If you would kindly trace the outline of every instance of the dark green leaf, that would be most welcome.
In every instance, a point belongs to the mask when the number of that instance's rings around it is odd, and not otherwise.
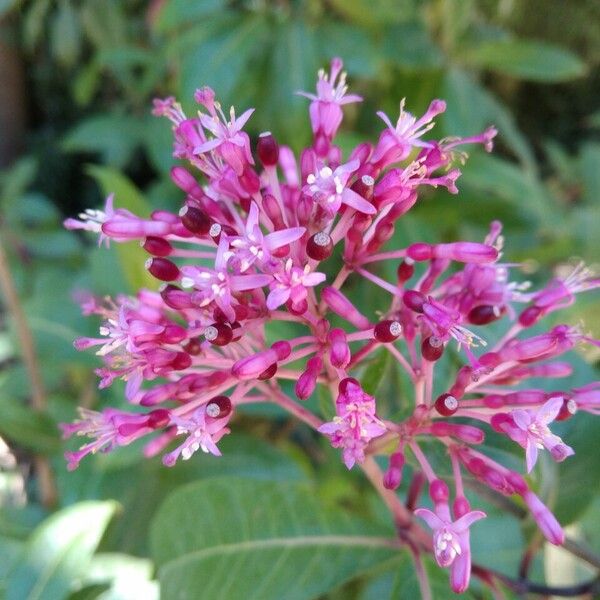
[[[368,524],[351,517],[340,509],[333,511],[322,505],[309,486],[293,483],[256,482],[231,478],[220,478],[191,485],[177,491],[167,499],[151,525],[151,541],[155,558],[158,563],[162,594],[165,599],[178,598],[191,600],[200,597],[216,599],[238,598],[268,600],[285,598],[291,600],[315,598],[399,552],[389,547],[385,528]]]
[[[71,67],[76,61],[80,52],[81,36],[81,30],[79,20],[76,12],[68,0],[62,0],[53,18],[51,26],[51,39],[53,54],[60,64],[66,67]]]

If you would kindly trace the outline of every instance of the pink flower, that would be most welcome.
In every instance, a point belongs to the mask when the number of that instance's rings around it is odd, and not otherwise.
[[[469,584],[471,565],[471,557],[469,537],[469,528],[472,524],[487,516],[483,511],[469,511],[454,522],[451,518],[447,503],[437,503],[435,513],[425,508],[415,509],[414,514],[423,519],[433,531],[433,538],[434,554],[438,565],[444,568],[450,568],[450,579],[452,588],[457,594],[465,591]]]
[[[246,222],[243,229],[238,236],[231,236],[230,245],[236,250],[229,262],[241,272],[246,272],[256,261],[260,267],[274,268],[271,252],[297,241],[307,230],[303,227],[296,227],[278,230],[264,236],[260,227],[258,206],[252,200]]]
[[[229,239],[223,234],[220,239],[215,260],[215,269],[205,267],[191,266],[184,266],[181,270],[183,276],[181,281],[183,288],[193,288],[197,291],[192,296],[194,300],[200,307],[207,306],[214,302],[231,320],[235,320],[235,314],[232,307],[233,293],[260,288],[270,283],[273,279],[271,275],[263,274],[233,275],[227,271],[227,262],[234,255],[229,249]]]
[[[388,116],[380,110],[377,114],[388,127],[381,135],[372,157],[372,162],[383,162],[387,164],[398,162],[407,158],[413,147],[432,147],[431,143],[419,139],[435,125],[432,121],[435,116],[445,111],[447,105],[441,100],[432,101],[426,113],[419,119],[404,110],[405,98],[400,102],[400,113],[395,127],[391,122]]]
[[[367,214],[375,214],[376,210],[373,205],[347,186],[347,182],[359,166],[360,162],[356,159],[350,162],[340,166],[333,170],[329,167],[323,167],[317,172],[307,177],[307,184],[304,188],[304,192],[309,196],[323,209],[330,219],[338,213],[342,203],[360,212]]]
[[[181,417],[171,414],[171,423],[177,426],[177,435],[187,435],[185,441],[173,451],[165,455],[162,460],[166,466],[173,466],[181,455],[182,460],[188,460],[194,453],[200,449],[215,456],[222,456],[216,444],[222,437],[230,432],[226,425],[231,417],[231,413],[221,418],[212,418],[207,413],[207,405],[202,405],[187,417]]]
[[[563,397],[559,396],[550,399],[538,409],[531,409],[527,410],[521,409],[514,410],[509,413],[516,425],[516,429],[511,428],[506,431],[509,436],[526,450],[526,457],[527,471],[531,472],[537,460],[539,449],[546,448],[558,463],[575,453],[572,448],[562,442],[561,438],[550,431],[548,424],[555,420],[563,405]]]
[[[319,431],[329,436],[333,447],[343,449],[343,456],[344,462],[348,469],[352,468],[356,462],[360,463],[364,461],[366,447],[371,440],[384,434],[387,430],[385,425],[376,415],[376,407],[374,398],[366,394],[355,380],[346,379],[342,381],[341,386],[342,390],[336,401],[336,408],[337,416],[330,422],[326,423],[319,427]]]
[[[284,267],[274,273],[274,280],[270,285],[271,290],[267,298],[266,304],[269,310],[274,310],[289,300],[295,305],[298,305],[304,301],[308,294],[307,288],[316,286],[326,280],[326,275],[319,272],[311,272],[309,264],[302,268],[293,266],[293,261],[288,259]]]
[[[343,118],[341,107],[346,104],[363,101],[359,95],[347,94],[346,75],[342,70],[343,66],[342,60],[334,57],[331,62],[331,70],[328,76],[323,69],[319,71],[316,89],[317,95],[304,92],[297,93],[311,99],[310,110],[311,126],[317,140],[321,139],[321,144],[325,150],[317,153],[321,156],[325,155],[330,141],[334,138]],[[339,82],[337,80],[339,74]]]

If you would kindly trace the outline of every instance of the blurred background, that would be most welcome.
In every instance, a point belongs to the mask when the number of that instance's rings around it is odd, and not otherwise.
[[[153,97],[175,95],[191,111],[196,87],[212,85],[224,106],[257,107],[247,129],[252,136],[270,129],[279,141],[298,149],[309,141],[307,101],[293,92],[313,89],[317,70],[335,56],[343,57],[352,91],[364,96],[363,104],[348,106],[340,143],[345,149],[364,139],[375,140],[382,126],[374,111],[383,109],[394,120],[402,97],[407,97],[407,110],[420,115],[434,96],[447,100],[449,110],[436,121],[435,137],[474,134],[494,123],[500,132],[493,155],[474,150],[459,182],[460,196],[434,192],[402,221],[397,242],[483,238],[490,220],[500,218],[505,223],[506,259],[523,263],[522,270],[535,284],[580,258],[593,265],[600,255],[600,4],[594,0],[276,0],[0,0],[0,302],[0,598],[149,599],[157,597],[156,556],[148,535],[151,521],[156,540],[169,518],[155,519],[157,509],[167,494],[187,483],[222,475],[253,480],[312,482],[324,503],[385,520],[359,473],[345,473],[336,454],[301,426],[267,409],[238,416],[234,434],[223,441],[224,458],[197,457],[170,470],[139,457],[139,446],[86,460],[77,472],[66,473],[57,423],[74,419],[77,404],[92,408],[122,404],[122,386],[96,391],[96,356],[74,352],[72,339],[94,332],[95,324],[81,317],[72,293],[87,289],[99,295],[131,292],[148,283],[143,268],[144,254],[134,243],[99,251],[93,239],[62,230],[61,221],[85,208],[101,206],[106,193],[116,192],[116,204],[144,215],[157,206],[176,210],[182,198],[167,176],[172,165],[170,124],[149,115]],[[586,415],[572,442],[579,452],[567,468],[544,463],[537,483],[575,539],[593,558],[600,549],[600,460],[594,431]],[[515,577],[525,550],[540,546],[530,526],[499,511],[475,541],[482,562]],[[409,598],[410,561],[399,566],[336,581],[328,598]],[[534,579],[568,585],[597,574],[586,562],[546,550],[537,553],[529,572]],[[564,317],[599,336],[598,303],[590,293]],[[597,353],[579,359],[572,385],[596,378]],[[380,381],[385,365],[376,364],[370,377]],[[393,403],[394,388],[379,393]],[[448,597],[442,572],[440,598]]]

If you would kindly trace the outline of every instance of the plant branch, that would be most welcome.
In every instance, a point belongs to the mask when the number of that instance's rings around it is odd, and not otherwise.
[[[15,324],[16,332],[21,348],[22,357],[29,376],[31,387],[31,402],[34,410],[38,412],[44,412],[46,408],[46,394],[35,349],[34,340],[19,299],[2,241],[0,237],[0,283],[6,302],[7,308],[12,317]],[[56,501],[56,490],[53,475],[47,457],[36,455],[34,459],[39,482],[41,502],[46,506],[52,506]]]

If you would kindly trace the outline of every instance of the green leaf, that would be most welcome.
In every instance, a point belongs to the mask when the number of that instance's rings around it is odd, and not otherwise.
[[[310,486],[294,483],[258,482],[232,478],[220,478],[194,484],[176,491],[165,502],[151,525],[151,544],[159,569],[162,597],[168,600],[173,598],[192,599],[204,597],[216,600],[234,598],[269,600],[295,600],[315,598],[381,562],[396,555],[398,551],[389,546],[386,528],[365,523],[354,518],[340,508],[334,510],[322,505]]]
[[[586,65],[574,54],[562,48],[545,43],[523,40],[502,40],[486,42],[477,47],[464,50],[461,56],[468,65],[500,72],[522,79],[545,82],[557,82],[567,80],[584,75],[586,71]]]
[[[63,66],[68,67],[72,66],[76,61],[80,52],[81,38],[81,29],[77,14],[75,10],[67,0],[60,1],[60,3],[57,11],[53,18],[51,25],[51,43],[54,56]]]
[[[43,453],[52,453],[58,451],[60,444],[57,426],[52,419],[45,414],[36,412],[32,408],[24,406],[21,402],[4,397],[0,402],[0,434],[28,449]]]
[[[125,116],[114,114],[104,114],[91,117],[79,122],[74,128],[69,131],[63,140],[62,145],[63,149],[68,152],[96,152],[100,154],[103,161],[117,168],[125,166],[136,148],[140,144],[144,130],[142,124],[132,116]]]
[[[382,384],[386,373],[390,364],[390,353],[382,346],[376,353],[375,357],[369,363],[361,379],[361,385],[365,392],[370,395],[376,395],[378,390]]]
[[[170,0],[162,5],[155,22],[155,27],[158,32],[162,33],[177,29],[181,27],[185,27],[192,23],[204,20],[211,15],[220,12],[226,8],[226,2],[223,0],[204,0],[201,2],[190,3],[189,0]]]
[[[117,504],[113,502],[83,502],[62,510],[52,516],[41,524],[34,532],[26,545],[19,565],[8,577],[6,600],[57,600],[63,598],[79,578],[86,573],[92,556],[117,508]]]
[[[242,87],[245,81],[249,79],[249,64],[255,65],[257,51],[268,37],[269,31],[267,21],[261,16],[244,17],[225,13],[217,18],[211,20],[209,25],[205,25],[199,32],[202,36],[194,44],[184,50],[178,58],[181,63],[181,83],[178,95],[185,102],[192,98],[195,90],[206,85],[211,86],[224,105],[232,104],[235,98],[234,91],[237,87]]]
[[[115,197],[114,202],[115,208],[124,208],[145,219],[151,211],[143,195],[133,183],[126,176],[111,168],[94,165],[89,165],[87,171],[97,182],[105,195],[114,193]],[[137,290],[144,287],[152,289],[156,288],[156,282],[148,273],[144,267],[147,256],[144,250],[135,241],[126,243],[115,243],[116,250],[120,265],[131,290]]]

